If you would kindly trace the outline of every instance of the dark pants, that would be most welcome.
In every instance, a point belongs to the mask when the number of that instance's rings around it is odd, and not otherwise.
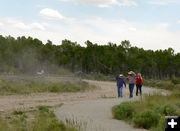
[[[141,91],[142,85],[136,85],[136,96],[138,96],[138,91],[140,91],[140,96],[142,93],[142,89]]]
[[[128,97],[132,98],[133,96],[133,94],[134,84],[129,84],[129,88],[130,96]]]

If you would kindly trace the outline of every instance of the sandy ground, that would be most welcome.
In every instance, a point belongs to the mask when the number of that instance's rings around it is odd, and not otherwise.
[[[68,124],[74,124],[74,123],[84,131],[146,131],[143,129],[136,129],[122,121],[116,120],[112,118],[111,108],[115,105],[122,103],[120,102],[137,100],[140,98],[136,96],[132,99],[129,98],[129,93],[128,88],[124,88],[123,99],[120,99],[115,96],[117,96],[116,85],[114,82],[108,82],[90,81],[86,81],[91,84],[95,84],[101,88],[101,90],[95,92],[90,94],[97,96],[95,100],[86,100],[72,104],[73,105],[65,105],[55,111],[55,113],[59,120],[62,120]],[[168,92],[167,91],[154,89],[152,88],[143,87],[143,93],[151,93],[156,92],[163,93],[165,96]],[[103,96],[105,97],[100,97]]]

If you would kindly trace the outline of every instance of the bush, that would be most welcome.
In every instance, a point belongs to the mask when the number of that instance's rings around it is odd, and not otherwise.
[[[129,103],[122,103],[122,104],[114,106],[112,109],[112,111],[114,118],[121,120],[124,120],[131,119],[133,115],[133,111],[134,112],[132,108]]]
[[[174,85],[179,84],[180,84],[180,79],[176,78],[173,78],[171,81]]]
[[[135,118],[134,116],[133,121],[136,127],[142,127],[146,129],[148,129],[152,127],[155,127],[158,123],[159,116],[158,115],[155,111],[151,110],[146,110],[144,111],[139,113],[135,115]]]
[[[156,111],[161,114],[164,115],[176,115],[176,110],[180,109],[179,108],[177,105],[172,104],[166,104],[168,105],[163,105],[156,108]]]

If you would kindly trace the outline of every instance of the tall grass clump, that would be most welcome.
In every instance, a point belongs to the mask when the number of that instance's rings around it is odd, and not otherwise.
[[[148,129],[154,126],[157,126],[159,117],[158,113],[152,110],[145,110],[145,111],[138,113],[134,116],[133,121],[136,127],[142,127],[146,129]]]
[[[123,103],[119,105],[114,106],[112,109],[112,113],[114,117],[115,118],[121,120],[127,120],[132,118],[134,110],[133,112],[133,110],[129,103],[125,102],[126,103]]]

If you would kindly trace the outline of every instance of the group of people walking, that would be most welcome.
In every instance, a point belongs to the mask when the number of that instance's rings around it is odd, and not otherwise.
[[[129,97],[132,98],[133,96],[133,91],[136,84],[136,95],[137,97],[139,92],[141,96],[142,92],[142,88],[141,90],[142,86],[142,78],[141,73],[139,73],[136,75],[133,71],[129,71],[131,72],[128,72],[128,76],[126,77],[123,76],[123,74],[120,74],[116,76],[117,85],[118,93],[118,97],[123,97],[123,84],[126,88],[126,84],[125,79],[128,81],[129,87]]]

